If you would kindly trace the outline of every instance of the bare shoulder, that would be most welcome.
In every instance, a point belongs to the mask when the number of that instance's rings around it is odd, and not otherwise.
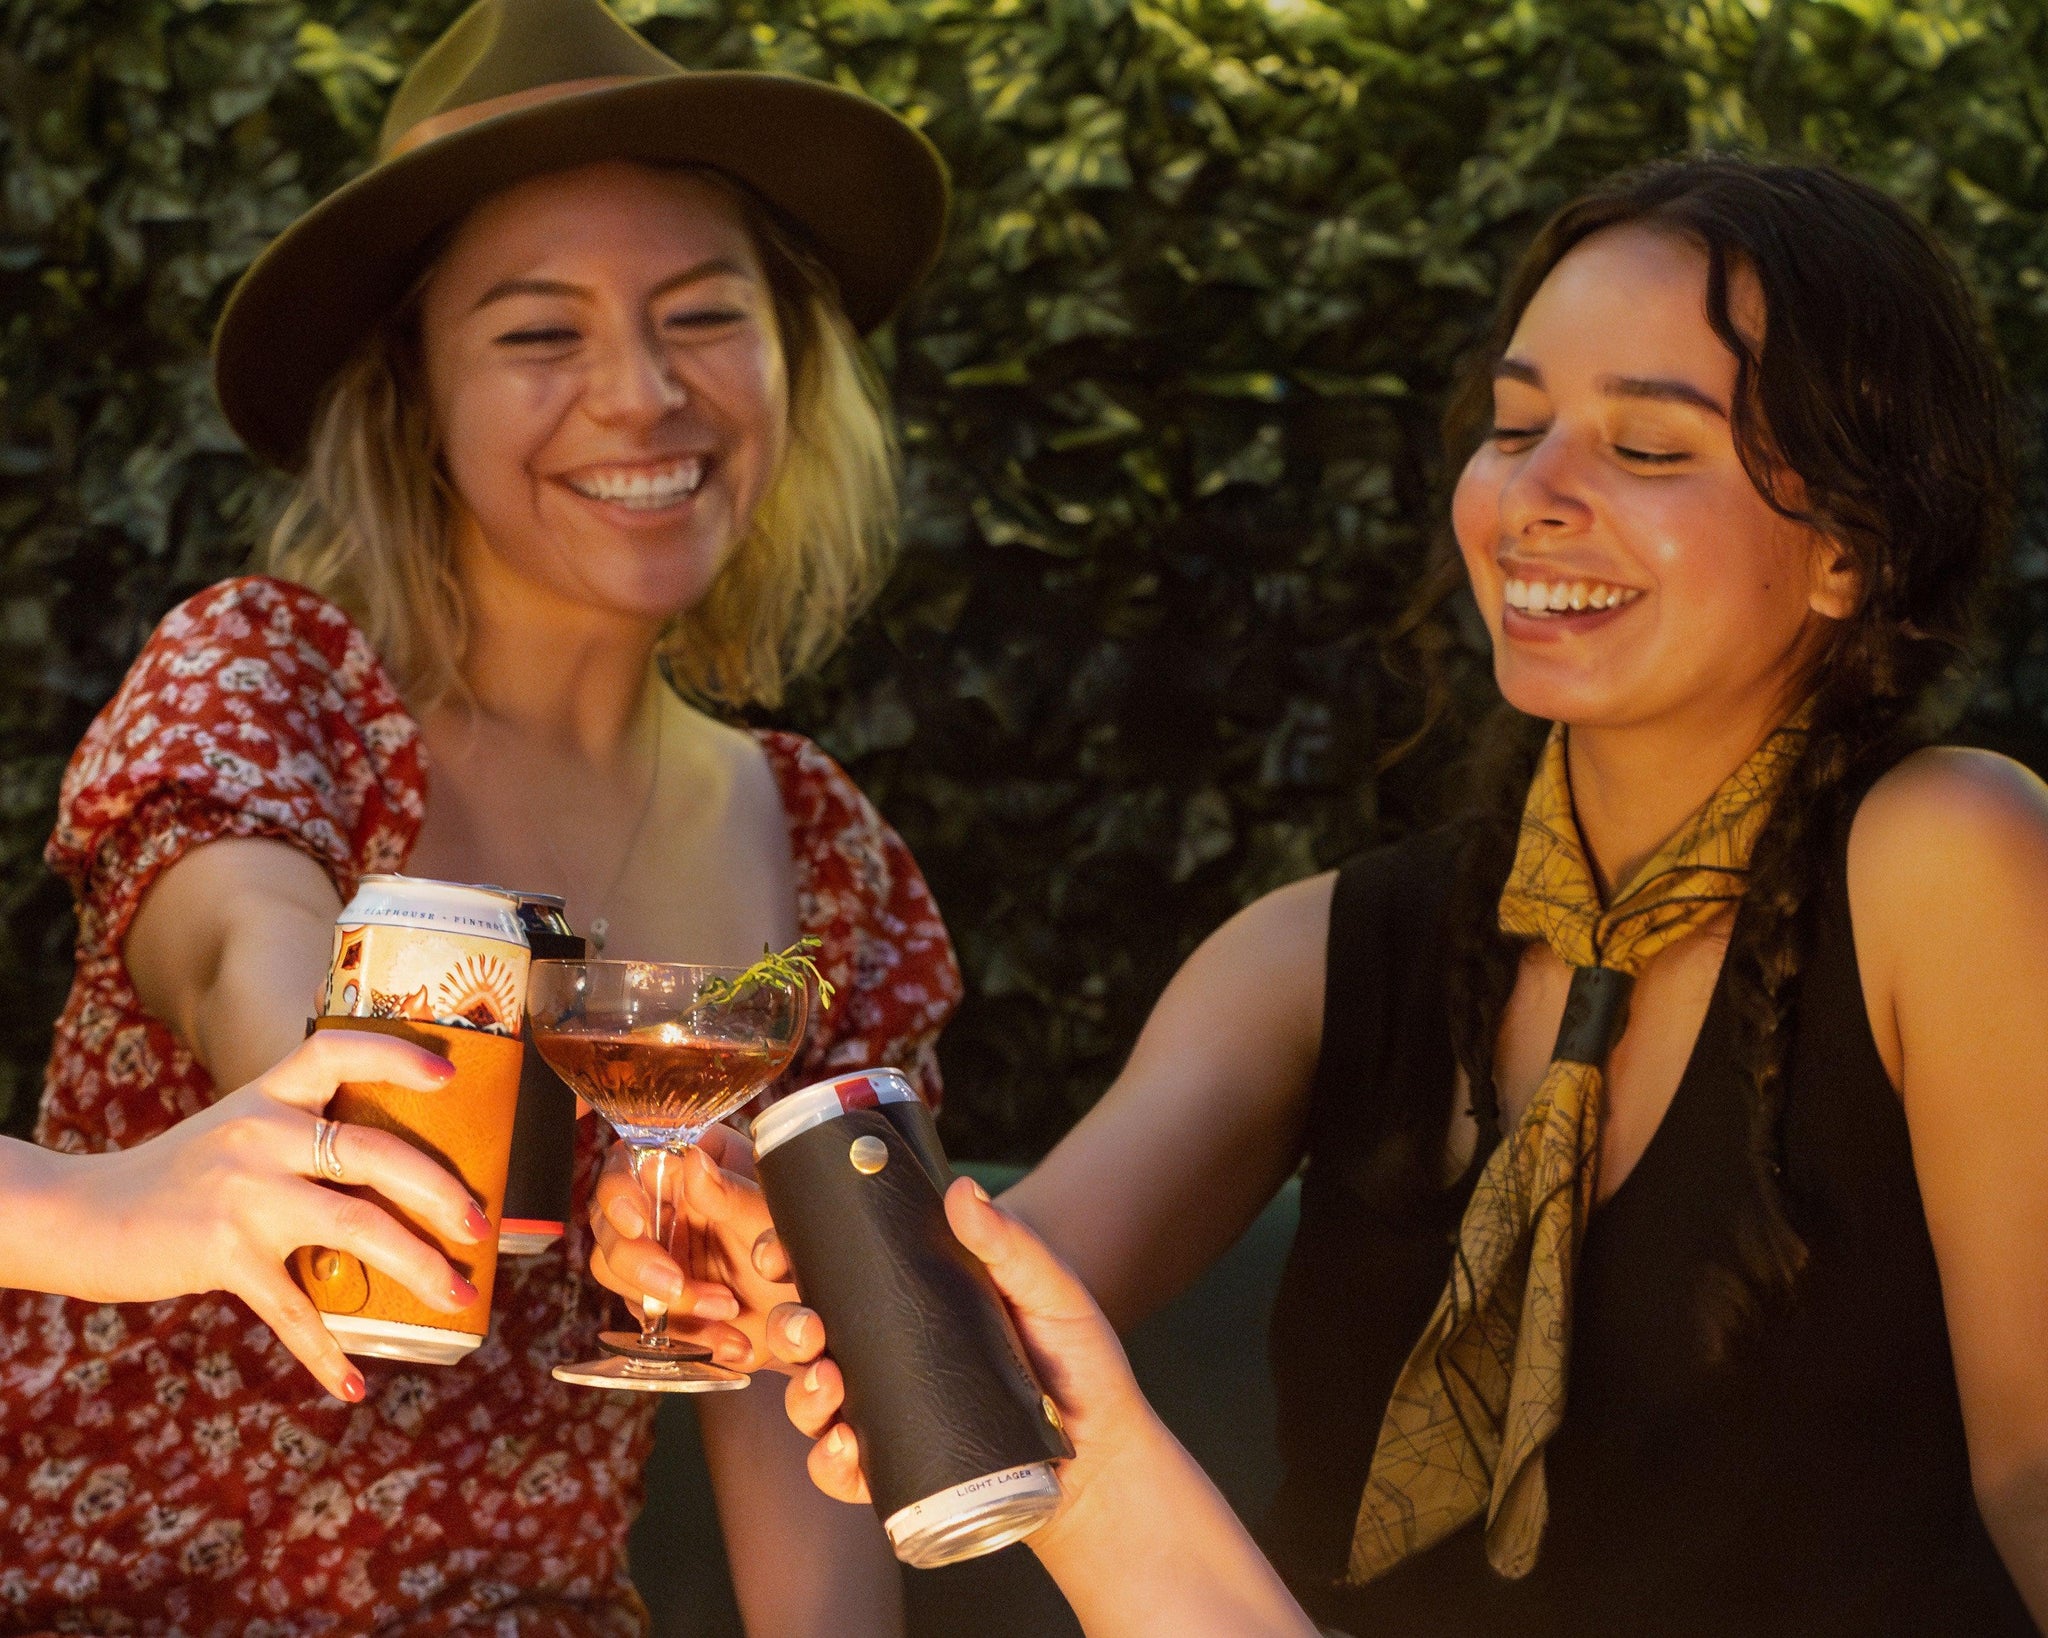
[[[783,802],[769,752],[755,733],[722,721],[679,699],[671,704],[664,739],[664,759],[688,777],[682,784],[695,804],[710,801],[713,809],[758,822],[778,814]]]
[[[1889,886],[1937,884],[1943,892],[1971,893],[1974,881],[1994,882],[2008,873],[2048,869],[2048,785],[2017,761],[1990,751],[1959,747],[1933,747],[1914,753],[1877,782],[1858,811],[1849,837],[1852,893],[1861,878],[1875,877]]]
[[[2048,905],[2048,785],[2018,762],[1985,750],[1943,746],[1916,752],[1879,780],[1856,813],[1848,844],[1848,896],[1867,989],[1911,982],[1911,975],[1952,971],[1966,949],[2023,959],[2035,941],[2041,906]]]
[[[1312,1061],[1320,1041],[1329,923],[1335,872],[1326,872],[1271,891],[1237,912],[1201,945],[1176,975],[1158,1011],[1180,1024],[1200,1020],[1213,1036],[1236,1035],[1266,1051],[1280,1051]]]
[[[1320,981],[1325,960],[1331,905],[1337,873],[1331,871],[1309,877],[1269,892],[1240,910],[1209,939],[1202,949],[1234,964],[1253,965],[1276,976],[1284,974],[1289,982],[1299,981],[1312,970],[1317,981],[1313,998],[1319,1007],[1321,999]]]

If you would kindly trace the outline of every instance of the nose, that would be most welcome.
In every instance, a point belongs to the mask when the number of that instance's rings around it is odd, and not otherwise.
[[[1582,462],[1567,435],[1554,427],[1519,456],[1498,495],[1503,536],[1511,540],[1525,540],[1577,533],[1589,526],[1592,514],[1584,495]]]
[[[652,425],[686,405],[689,394],[671,356],[655,336],[634,330],[618,336],[599,353],[583,395],[587,412],[601,424],[633,427]]]

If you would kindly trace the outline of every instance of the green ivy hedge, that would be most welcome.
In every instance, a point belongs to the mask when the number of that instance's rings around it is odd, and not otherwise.
[[[1632,160],[1707,143],[1823,153],[1873,178],[1922,211],[1971,264],[2022,393],[2048,384],[2048,21],[2030,0],[622,0],[623,13],[686,64],[776,68],[857,85],[923,126],[952,163],[959,195],[945,263],[880,347],[903,415],[911,505],[907,555],[878,612],[785,715],[842,757],[911,840],[956,931],[972,996],[946,1041],[951,1139],[964,1154],[1036,1153],[1101,1091],[1172,966],[1238,904],[1409,822],[1429,804],[1429,759],[1377,777],[1374,756],[1416,713],[1376,642],[1415,579],[1435,517],[1437,417],[1447,377],[1505,264],[1544,213],[1584,181]],[[272,493],[239,456],[208,396],[203,348],[222,296],[265,239],[358,164],[392,82],[458,8],[451,0],[5,0],[0,69],[6,183],[0,255],[0,889],[0,1101],[24,1121],[68,974],[68,904],[39,862],[63,759],[163,609],[235,567]],[[1970,732],[2041,762],[2048,739],[2048,556],[2036,527],[2024,543]]]

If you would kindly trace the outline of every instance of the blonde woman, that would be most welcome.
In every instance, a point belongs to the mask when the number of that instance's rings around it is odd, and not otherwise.
[[[786,677],[830,648],[883,570],[894,515],[891,437],[857,334],[886,317],[936,253],[944,174],[924,140],[861,97],[773,76],[683,73],[590,0],[481,0],[418,64],[394,100],[379,163],[295,224],[257,263],[228,304],[215,349],[222,406],[254,452],[298,475],[261,575],[212,587],[169,615],[72,761],[50,857],[81,903],[77,983],[60,1025],[38,1136],[57,1150],[125,1149],[192,1116],[296,1047],[338,910],[364,872],[387,870],[556,890],[607,956],[735,963],[814,934],[825,974],[844,989],[798,1069],[894,1061],[936,1096],[931,1043],[959,993],[948,939],[912,859],[842,773],[802,739],[727,727],[708,707],[775,702]],[[17,1293],[0,1300],[1,1630],[361,1631],[634,1634],[646,1625],[623,1558],[652,1427],[648,1399],[557,1386],[549,1367],[588,1353],[613,1301],[587,1275],[589,1236],[578,1226],[554,1253],[501,1268],[490,1342],[456,1368],[362,1363],[325,1395],[239,1302],[220,1297],[100,1310]],[[899,1624],[897,1581],[871,1518],[816,1497],[772,1395],[746,1393],[704,1411],[704,1434],[750,1632],[860,1634]],[[714,1325],[734,1309],[724,1290],[671,1281],[670,1301]],[[713,1331],[722,1359],[749,1358],[739,1331]],[[600,1159],[586,1129],[581,1188]]]

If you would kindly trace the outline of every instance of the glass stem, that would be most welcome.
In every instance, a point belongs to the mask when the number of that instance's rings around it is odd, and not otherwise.
[[[687,1212],[675,1212],[673,1222],[668,1221],[672,1210],[666,1188],[666,1168],[672,1161],[679,1163],[682,1157],[663,1147],[634,1150],[635,1177],[651,1206],[650,1237],[670,1252],[687,1278],[690,1274],[690,1251]],[[642,1297],[642,1346],[656,1348],[668,1345],[668,1306],[655,1297]]]

